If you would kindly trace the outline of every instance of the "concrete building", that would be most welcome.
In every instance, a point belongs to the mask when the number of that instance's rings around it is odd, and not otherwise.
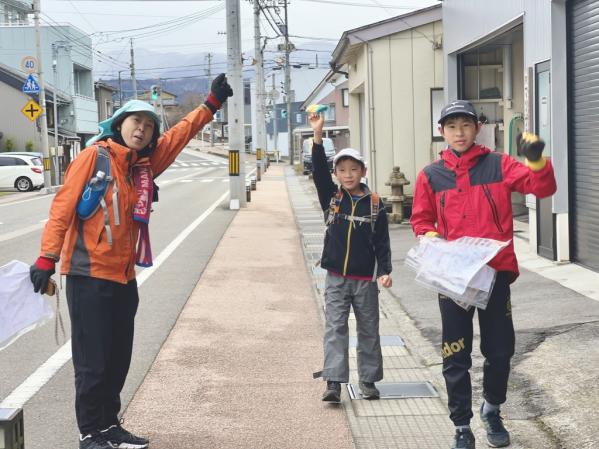
[[[59,144],[66,143],[67,139],[71,140],[74,154],[79,150],[79,142],[83,142],[97,131],[98,108],[94,95],[94,86],[92,76],[92,42],[90,37],[85,33],[70,25],[41,26],[42,64],[46,88],[50,90],[57,89],[60,98],[65,98],[58,105]],[[26,56],[36,56],[34,27],[28,23],[11,23],[0,27],[0,63],[20,72],[22,59]],[[50,136],[50,145],[54,146],[54,139]],[[53,128],[49,127],[49,132],[53,137]],[[5,6],[9,3],[2,0],[1,2]],[[48,106],[48,115],[53,114]],[[14,111],[16,115],[20,107]]]
[[[100,81],[94,83],[94,91],[96,100],[98,107],[98,122],[105,120],[110,117],[111,117],[114,111],[114,105],[113,96],[116,89],[109,85]]]
[[[446,68],[446,99],[467,98],[473,100],[495,126],[497,150],[514,154],[516,133],[523,129],[538,133],[547,142],[546,155],[551,156],[557,177],[558,191],[552,198],[540,201],[531,196],[514,200],[526,206],[530,229],[531,245],[541,256],[560,261],[570,260],[599,271],[599,181],[596,175],[599,169],[598,149],[599,109],[596,100],[599,96],[599,51],[597,47],[599,31],[599,0],[541,0],[486,2],[484,8],[474,8],[468,0],[448,0],[443,2],[443,20],[453,25],[444,30],[444,53]]]
[[[344,32],[332,55],[331,64],[335,71],[348,73],[350,146],[362,151],[367,161],[369,185],[383,196],[391,195],[390,187],[385,185],[394,166],[398,166],[411,182],[404,190],[411,197],[418,171],[433,160],[443,145],[440,136],[437,132],[436,121],[443,103],[442,7],[437,5]]]
[[[32,4],[27,2],[16,0],[2,0],[0,3],[0,25],[20,25],[28,23],[28,14],[32,14]]]
[[[324,112],[325,124],[323,129],[325,137],[331,138],[337,151],[350,146],[349,111],[349,96],[348,81],[344,74],[329,71],[321,81],[300,106],[300,110],[304,110],[311,104],[322,104],[328,106],[328,110]],[[303,140],[312,136],[313,132],[310,126],[306,114],[304,125],[293,130],[296,143],[296,147],[300,148]]]

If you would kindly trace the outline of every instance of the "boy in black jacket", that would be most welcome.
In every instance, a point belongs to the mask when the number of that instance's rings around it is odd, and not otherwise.
[[[367,174],[364,162],[358,151],[348,148],[341,151],[334,156],[334,173],[341,185],[337,186],[331,178],[322,142],[322,131],[325,117],[321,114],[310,114],[309,119],[314,133],[312,153],[313,176],[327,225],[321,266],[328,271],[325,284],[326,326],[324,338],[324,369],[314,377],[323,377],[328,384],[321,400],[329,402],[340,402],[341,384],[349,381],[348,349],[349,345],[348,319],[351,305],[356,318],[358,342],[357,356],[360,391],[364,399],[378,399],[380,395],[374,383],[383,379],[383,363],[380,345],[378,291],[377,280],[386,288],[391,287],[391,256],[387,216],[382,202],[376,193],[371,193],[367,186],[360,181]]]

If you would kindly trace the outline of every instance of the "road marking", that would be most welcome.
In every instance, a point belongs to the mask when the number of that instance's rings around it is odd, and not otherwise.
[[[40,223],[46,223],[49,219],[50,218],[46,218],[42,220],[40,220]]]
[[[190,183],[195,181],[191,179],[183,179],[185,180],[181,180],[178,182],[183,183]]]
[[[20,200],[7,202],[0,204],[0,207],[9,206],[11,206],[16,204],[20,204],[36,200],[45,199],[49,197],[51,197],[55,195],[54,193],[50,194],[38,194],[38,196],[31,198]]]
[[[21,384],[6,397],[0,404],[0,408],[22,408],[72,357],[71,350],[71,341],[70,339],[45,362],[39,367]],[[154,260],[153,267],[145,268],[137,277],[138,288],[162,265],[179,246],[229,195],[228,191],[222,195],[205,211],[189,225],[173,240],[169,244]]]
[[[201,180],[200,182],[205,183],[209,183],[214,181],[214,179],[203,179],[205,180]]]
[[[15,231],[10,232],[0,235],[0,242],[6,241],[38,230],[44,228],[46,222],[40,222],[40,223],[25,227]]]
[[[188,167],[188,164],[184,162],[178,161],[178,164],[179,166]]]

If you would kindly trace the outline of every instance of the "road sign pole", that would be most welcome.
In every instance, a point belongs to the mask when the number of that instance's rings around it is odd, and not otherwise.
[[[40,89],[39,96],[40,104],[42,111],[40,118],[41,124],[41,143],[44,162],[44,186],[48,193],[48,188],[52,186],[48,140],[48,132],[45,95],[45,88],[43,79],[42,62],[41,42],[39,17],[40,9],[40,0],[34,0],[33,2],[35,30],[37,65],[37,72]]]

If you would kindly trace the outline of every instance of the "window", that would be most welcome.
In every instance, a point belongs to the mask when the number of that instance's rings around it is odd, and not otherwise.
[[[0,166],[12,166],[23,165],[27,165],[25,161],[12,157],[0,157]]]
[[[324,112],[324,115],[325,121],[335,121],[336,119],[335,109],[335,105],[336,104],[332,103],[328,105],[328,109]]]
[[[341,90],[342,96],[342,106],[345,107],[349,107],[349,89],[346,88]]]
[[[438,129],[438,120],[440,116],[441,111],[444,105],[444,92],[443,88],[431,88],[431,136],[433,141],[443,141],[443,138]]]

